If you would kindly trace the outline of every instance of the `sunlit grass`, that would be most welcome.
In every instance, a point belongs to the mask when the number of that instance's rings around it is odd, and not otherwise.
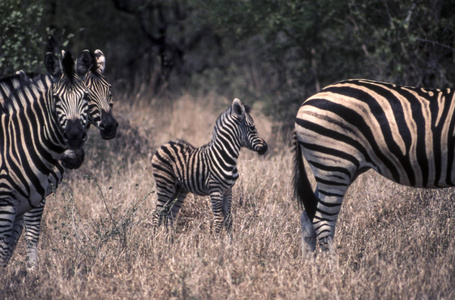
[[[213,217],[208,197],[188,196],[173,229],[160,228],[155,234],[150,226],[156,200],[150,162],[151,156],[156,147],[170,139],[183,138],[197,147],[209,142],[216,117],[231,103],[232,99],[217,97],[199,99],[186,95],[168,105],[148,104],[142,100],[133,105],[119,104],[114,108],[122,129],[117,139],[103,142],[92,128],[86,151],[86,160],[81,169],[69,172],[56,194],[48,198],[42,226],[37,271],[26,271],[25,256],[25,243],[22,237],[10,264],[1,274],[0,297],[10,299],[64,298],[69,299],[276,299],[340,299],[455,298],[455,205],[453,189],[435,190],[412,189],[395,184],[372,172],[365,173],[350,188],[343,204],[336,231],[334,253],[320,253],[304,258],[301,249],[299,214],[291,186],[292,155],[288,138],[274,130],[276,125],[254,107],[251,112],[259,132],[270,144],[270,153],[263,158],[245,149],[241,153],[238,166],[240,177],[233,190],[233,234],[215,238],[211,231]]]

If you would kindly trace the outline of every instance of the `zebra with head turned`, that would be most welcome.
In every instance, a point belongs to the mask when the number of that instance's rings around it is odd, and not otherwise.
[[[117,133],[118,123],[112,115],[112,111],[113,103],[111,91],[111,85],[104,76],[105,64],[105,56],[101,50],[98,49],[91,53],[92,59],[94,63],[91,68],[85,79],[85,82],[89,90],[89,108],[90,124],[92,124],[99,129],[101,137],[106,140],[114,138]]]
[[[83,79],[91,65],[91,59],[87,52],[82,52],[75,63],[69,53],[64,53],[61,62],[52,52],[45,55],[45,67],[50,75],[39,75],[25,78],[21,73],[17,76],[2,80],[0,84],[1,103],[0,150],[0,262],[6,265],[10,259],[22,230],[24,215],[29,211],[40,206],[42,201],[48,192],[49,179],[55,171],[55,166],[59,166],[59,161],[66,149],[71,149],[76,151],[82,147],[87,137],[88,107],[88,91]]]
[[[91,123],[99,129],[101,137],[106,140],[114,138],[117,132],[118,123],[112,115],[112,110],[113,102],[110,88],[111,86],[106,79],[104,75],[105,63],[105,57],[101,50],[90,51],[90,53],[93,63],[85,77],[85,83],[89,92],[88,102],[89,106],[89,118],[88,127]],[[40,227],[42,216],[46,202],[44,197],[39,207],[33,208],[24,214],[25,236],[27,247],[27,254],[28,266],[33,268],[35,266],[37,257],[37,248],[40,232]],[[70,150],[66,150],[62,158],[62,165],[58,164],[55,167],[49,179],[50,183],[46,197],[54,191],[62,181],[64,168],[76,169],[80,167],[84,159],[84,154],[83,147],[77,151]],[[26,74],[19,72],[21,80],[26,79]]]
[[[328,86],[304,101],[298,112],[295,124],[296,146],[294,186],[298,200],[305,209],[301,216],[302,230],[306,249],[315,250],[316,237],[323,248],[327,248],[334,236],[335,226],[344,195],[352,182],[362,173],[371,169],[398,183],[414,187],[433,188],[455,186],[455,121],[453,114],[455,107],[455,94],[453,90],[428,89],[404,86],[361,79],[344,81]],[[309,164],[316,183],[316,188],[314,192],[304,168],[304,163]]]
[[[236,98],[231,105],[217,119],[213,133],[212,140],[204,146],[197,148],[182,140],[171,141],[161,146],[154,155],[152,159],[153,173],[155,179],[158,198],[157,207],[153,215],[153,224],[156,228],[166,217],[171,223],[177,214],[184,200],[189,192],[203,196],[210,195],[214,217],[215,233],[219,233],[224,225],[229,231],[232,224],[231,210],[232,188],[239,176],[236,164],[241,148],[245,147],[262,155],[267,151],[267,143],[259,137],[252,118],[249,113],[249,107],[243,105],[240,100]]]

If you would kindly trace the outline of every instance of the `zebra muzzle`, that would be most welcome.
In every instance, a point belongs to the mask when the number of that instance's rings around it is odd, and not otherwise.
[[[108,140],[113,138],[116,136],[118,127],[118,122],[113,117],[111,113],[103,113],[100,124],[99,123],[99,128],[101,136],[103,139]]]
[[[260,155],[262,155],[266,153],[268,149],[268,147],[267,143],[263,140],[261,141],[263,142],[256,147],[256,152]]]
[[[66,128],[64,131],[63,135],[64,141],[67,147],[72,150],[77,150],[81,148],[84,144],[87,138],[87,134],[86,130],[79,121],[69,120]]]
[[[75,151],[71,150],[66,150],[61,160],[62,166],[67,169],[77,169],[81,166],[84,161],[85,157],[85,152],[83,148],[79,148],[81,149]]]

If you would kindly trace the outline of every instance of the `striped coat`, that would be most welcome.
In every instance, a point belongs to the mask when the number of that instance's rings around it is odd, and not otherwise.
[[[0,259],[5,265],[10,258],[22,230],[24,214],[32,209],[39,207],[48,190],[49,178],[54,170],[66,149],[78,150],[82,147],[86,139],[86,129],[88,117],[88,105],[87,101],[88,91],[85,84],[80,78],[86,74],[90,65],[90,57],[81,52],[75,64],[70,54],[64,54],[62,62],[52,54],[46,55],[45,65],[50,75],[40,75],[27,79],[21,74],[14,78],[3,80],[0,89],[2,96],[2,109],[0,131]]]
[[[359,175],[367,170],[372,169],[395,182],[414,187],[447,187],[455,185],[455,150],[454,146],[455,122],[453,115],[455,108],[454,90],[427,89],[403,86],[367,80],[347,80],[326,87],[303,102],[297,114],[295,125],[296,141],[296,149],[295,188],[297,197],[306,210],[302,217],[302,227],[308,228],[307,235],[313,242],[316,235],[322,245],[333,239],[337,217],[345,194],[349,186]],[[308,163],[316,181],[316,188],[313,192],[303,168],[304,163]],[[305,223],[312,222],[313,231]]]
[[[215,218],[215,233],[221,232],[223,225],[229,230],[232,224],[231,211],[232,189],[239,175],[236,166],[241,148],[245,147],[263,155],[267,150],[267,144],[257,133],[253,120],[249,113],[249,108],[243,105],[240,100],[236,98],[228,109],[220,115],[216,121],[212,139],[209,143],[201,147],[197,148],[182,140],[175,140],[161,146],[152,158],[153,173],[156,183],[158,197],[156,210],[153,217],[154,226],[158,226],[164,218],[172,221],[178,212],[184,200],[189,192],[202,196],[211,195],[212,208]]]

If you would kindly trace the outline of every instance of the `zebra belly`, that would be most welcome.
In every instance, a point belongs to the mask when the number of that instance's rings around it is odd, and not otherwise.
[[[17,215],[21,215],[33,208],[39,206],[41,202],[44,198],[44,195],[38,191],[33,185],[27,187],[23,185],[19,185],[15,184],[15,189],[12,185],[10,181],[3,176],[0,180],[0,192],[2,196],[1,202],[4,204],[11,204],[15,207]],[[41,182],[46,186],[47,179]],[[9,178],[13,178],[16,176],[12,176]]]
[[[178,182],[180,187],[186,192],[189,192],[199,196],[206,196],[210,195],[210,191],[208,186],[207,181],[205,178],[189,177],[186,177],[182,178],[178,178]]]

